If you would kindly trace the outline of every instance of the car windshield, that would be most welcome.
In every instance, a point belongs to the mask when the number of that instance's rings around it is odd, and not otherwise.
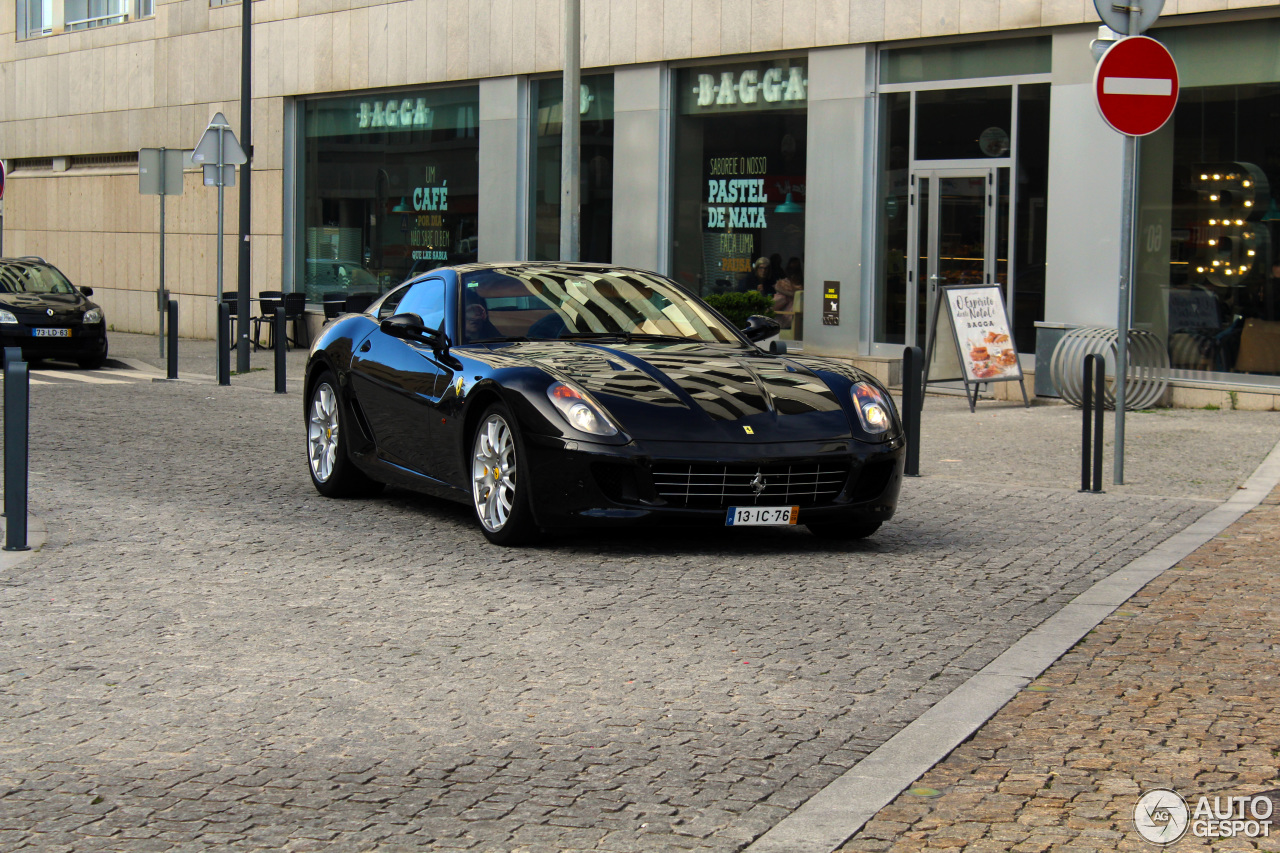
[[[463,343],[489,340],[622,338],[628,340],[679,340],[738,343],[741,338],[704,303],[660,276],[637,271],[608,268],[522,266],[470,272],[463,276]]]
[[[65,277],[55,269],[45,265],[26,263],[2,263],[0,267],[0,288],[5,292],[15,293],[58,294],[74,294],[76,290]]]

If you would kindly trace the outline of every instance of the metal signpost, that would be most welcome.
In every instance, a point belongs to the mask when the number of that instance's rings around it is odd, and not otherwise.
[[[1164,0],[1129,0],[1128,5],[1107,0],[1093,0],[1100,17],[1112,30],[1128,34],[1108,49],[1095,69],[1094,86],[1099,111],[1110,126],[1125,136],[1120,254],[1120,279],[1117,327],[1115,451],[1113,480],[1118,486],[1124,483],[1125,395],[1132,282],[1135,268],[1133,246],[1135,221],[1138,138],[1159,130],[1171,116],[1178,97],[1178,78],[1175,64],[1163,44],[1139,35],[1155,21],[1163,7]]]
[[[564,0],[564,68],[562,94],[562,173],[560,227],[560,260],[565,261],[580,261],[580,49],[580,0]]]
[[[218,191],[217,214],[217,293],[220,306],[223,300],[223,281],[224,191],[226,186],[234,186],[234,166],[247,163],[247,158],[224,115],[220,112],[213,117],[192,154],[192,162],[203,166],[205,186],[217,186]],[[238,329],[247,344],[248,326],[247,304],[237,304],[239,318]],[[223,324],[219,323],[217,344],[219,355],[229,350],[230,341],[223,339]],[[218,376],[220,383],[227,384],[228,376]],[[224,362],[220,356],[219,365]]]
[[[160,201],[159,250],[159,281],[157,294],[159,355],[164,357],[165,341],[165,322],[167,298],[165,282],[165,200],[167,195],[181,195],[183,190],[183,151],[179,149],[157,148],[144,148],[139,150],[139,193],[159,195]]]

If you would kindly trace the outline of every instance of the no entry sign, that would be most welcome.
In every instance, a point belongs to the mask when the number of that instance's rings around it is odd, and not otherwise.
[[[1166,48],[1158,42],[1145,36],[1134,36],[1119,40],[1109,48],[1096,67],[1094,81],[1097,103],[1104,120],[1119,133],[1135,136],[1144,136],[1159,130],[1171,116],[1177,102],[1179,86],[1176,64]]]

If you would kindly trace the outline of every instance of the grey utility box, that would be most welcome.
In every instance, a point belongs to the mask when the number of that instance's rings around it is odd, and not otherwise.
[[[1036,330],[1035,374],[1034,389],[1035,395],[1039,397],[1062,397],[1051,376],[1051,363],[1054,350],[1065,334],[1072,329],[1079,328],[1079,324],[1071,324],[1035,321]]]

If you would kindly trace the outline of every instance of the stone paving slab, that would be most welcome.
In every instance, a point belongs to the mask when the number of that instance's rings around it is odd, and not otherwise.
[[[1158,849],[1138,835],[1132,820],[1140,794],[1154,788],[1173,788],[1195,812],[1199,798],[1266,795],[1274,802],[1276,818],[1267,837],[1197,838],[1195,822],[1176,848],[1280,850],[1280,715],[1280,681],[1275,672],[1280,604],[1280,488],[1265,502],[1140,591],[958,748],[881,811],[841,848],[842,853],[878,853],[920,850],[987,851],[1094,851]]]
[[[871,541],[839,549],[796,531],[655,537],[641,534],[580,535],[517,552],[488,546],[463,508],[398,490],[364,503],[332,501],[316,496],[305,473],[300,399],[241,385],[136,383],[85,388],[66,384],[33,387],[32,504],[49,529],[46,549],[0,579],[0,850],[305,850],[738,850],[750,843],[1090,585],[1198,518],[1216,502],[1197,496],[1092,495],[1041,485],[926,477],[908,484],[899,517]]]

